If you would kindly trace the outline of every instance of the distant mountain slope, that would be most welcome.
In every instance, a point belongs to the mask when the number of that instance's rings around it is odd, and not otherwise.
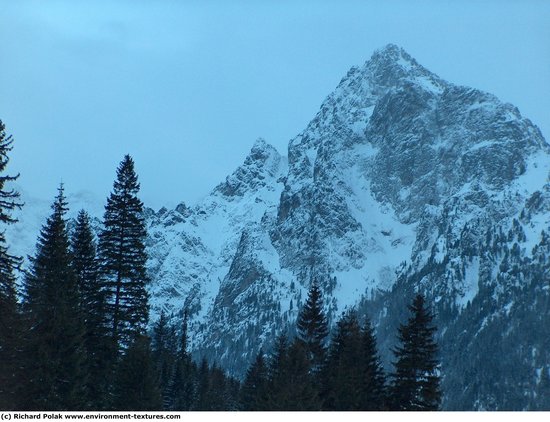
[[[355,306],[376,323],[380,350],[389,369],[397,325],[407,317],[406,307],[416,292],[423,292],[434,304],[439,327],[445,409],[550,409],[550,148],[537,128],[514,107],[482,91],[446,82],[423,67],[398,46],[390,45],[376,52],[362,67],[353,67],[324,102],[309,125],[289,143],[287,160],[263,140],[257,140],[244,164],[193,208],[180,203],[174,210],[148,211],[148,247],[153,315],[163,311],[178,313],[186,306],[191,316],[190,332],[195,355],[215,359],[234,374],[241,375],[261,346],[268,350],[275,335],[285,329],[292,331],[296,316],[312,278],[321,283],[330,320],[334,322],[344,309]]]

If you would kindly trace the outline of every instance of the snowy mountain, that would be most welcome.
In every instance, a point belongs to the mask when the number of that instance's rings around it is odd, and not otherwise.
[[[179,205],[174,209],[148,210],[148,245],[153,315],[181,312],[186,306],[191,316],[190,334],[195,356],[208,356],[236,375],[242,374],[261,347],[268,351],[276,334],[284,330],[291,330],[312,278],[318,280],[323,289],[329,318],[333,323],[345,309],[355,306],[375,322],[382,359],[389,369],[397,326],[407,318],[407,306],[416,292],[422,292],[434,303],[441,351],[445,409],[550,409],[550,148],[538,128],[512,106],[487,93],[449,83],[425,69],[399,47],[390,44],[377,52],[361,67],[353,67],[326,99],[308,126],[288,144],[288,160],[262,139],[255,143],[244,163],[195,206]]]

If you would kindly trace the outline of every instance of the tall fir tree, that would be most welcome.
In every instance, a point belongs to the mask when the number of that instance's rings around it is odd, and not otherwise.
[[[14,410],[17,402],[18,372],[18,364],[20,348],[21,328],[20,316],[18,312],[17,294],[15,284],[15,272],[21,264],[21,259],[9,253],[5,237],[4,224],[14,224],[17,220],[12,216],[12,212],[20,208],[22,204],[18,201],[19,195],[16,191],[7,189],[6,184],[17,179],[18,175],[10,176],[4,174],[9,160],[8,154],[12,148],[13,137],[6,135],[4,123],[0,119],[0,224],[3,224],[0,228],[0,410]]]
[[[106,293],[106,307],[111,326],[111,334],[116,343],[123,348],[127,347],[137,337],[145,333],[149,312],[146,285],[148,278],[146,272],[146,255],[144,242],[146,237],[146,232],[143,214],[143,204],[137,196],[140,187],[134,167],[134,160],[127,154],[117,169],[117,175],[112,192],[108,198],[104,216],[104,227],[99,237],[99,253],[104,289]]]
[[[311,370],[314,374],[320,370],[326,357],[326,339],[328,335],[328,325],[326,316],[323,310],[323,303],[322,294],[317,282],[312,280],[307,299],[300,312],[297,321],[297,327],[298,337],[304,344]]]
[[[90,401],[90,408],[99,410],[108,407],[107,400],[109,388],[110,375],[113,369],[109,367],[110,361],[109,357],[113,355],[113,344],[109,333],[105,305],[105,296],[99,276],[99,264],[96,254],[96,245],[89,215],[82,209],[78,214],[74,231],[71,240],[71,247],[73,258],[73,268],[76,276],[81,298],[80,307],[85,324],[84,343],[86,351],[89,372],[88,387],[88,393]]]
[[[29,410],[84,410],[88,404],[86,395],[87,373],[84,340],[84,325],[80,309],[81,300],[75,273],[73,268],[65,219],[67,205],[61,185],[53,207],[53,212],[42,229],[38,240],[36,255],[31,259],[30,268],[25,278],[25,294],[24,309],[28,324],[28,331],[26,335],[26,365],[25,370],[30,376],[30,382],[24,396],[25,408]]]
[[[407,323],[398,328],[398,339],[400,343],[393,351],[396,359],[394,363],[395,369],[391,389],[391,405],[393,410],[408,410],[431,411],[440,409],[441,399],[439,365],[437,357],[438,347],[434,339],[434,335],[437,329],[432,325],[434,317],[426,307],[423,295],[417,295],[409,308],[412,314]]]

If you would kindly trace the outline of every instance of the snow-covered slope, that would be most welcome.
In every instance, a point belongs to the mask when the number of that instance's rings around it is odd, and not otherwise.
[[[242,165],[198,204],[191,208],[182,203],[173,210],[162,209],[149,219],[148,235],[149,268],[154,280],[151,289],[153,310],[157,315],[162,309],[168,313],[181,311],[185,305],[192,312],[195,321],[204,321],[211,309],[223,279],[228,273],[244,230],[259,222],[266,210],[276,206],[282,187],[281,179],[287,170],[286,159],[262,139],[258,139]]]
[[[407,305],[417,291],[426,294],[436,310],[443,374],[444,406],[449,409],[550,409],[550,333],[550,148],[537,128],[514,107],[483,91],[451,84],[424,68],[398,46],[390,45],[376,52],[362,67],[353,67],[323,103],[309,125],[288,144],[288,160],[260,138],[242,165],[193,208],[182,203],[174,209],[147,212],[149,268],[153,280],[150,287],[153,318],[162,310],[175,314],[187,307],[191,320],[190,333],[195,356],[207,356],[239,376],[261,347],[268,350],[276,334],[286,329],[292,332],[296,316],[311,280],[317,279],[323,289],[329,320],[334,321],[344,309],[354,306],[375,321],[383,361],[389,366],[397,325],[407,317]],[[32,232],[25,218],[16,230]]]
[[[485,237],[509,232],[529,200],[548,183],[550,151],[539,130],[515,108],[482,91],[450,84],[425,69],[400,48],[391,45],[375,53],[363,67],[351,69],[325,101],[308,127],[288,144],[288,169],[277,204],[261,205],[254,222],[242,229],[227,271],[218,273],[213,302],[201,302],[209,308],[196,315],[194,330],[198,354],[205,354],[239,375],[261,346],[267,348],[277,332],[292,325],[310,279],[320,280],[324,290],[329,317],[333,320],[346,308],[357,304],[377,321],[384,360],[388,363],[397,325],[406,315],[406,305],[414,292],[421,291],[436,303],[445,366],[453,359],[452,338],[446,336],[469,312],[470,305],[486,295],[497,298],[502,284],[498,279],[501,257],[484,257]],[[504,390],[492,389],[495,399],[481,393],[474,399],[447,395],[445,405],[450,408],[511,408],[537,407],[533,392],[520,399],[506,400]],[[542,230],[549,227],[544,212],[520,224],[528,234],[522,259],[532,255],[531,247],[543,241]],[[521,382],[532,383],[530,391],[536,391],[537,375],[548,365],[549,357],[546,351],[526,370]],[[470,374],[486,366],[487,354],[478,354]],[[463,344],[489,341],[470,332]],[[533,287],[528,283],[515,293],[519,302]],[[447,389],[458,375],[450,367],[444,384]],[[515,321],[502,322],[505,331],[516,325]],[[473,375],[464,384],[469,386],[477,380]],[[548,321],[549,311],[541,313]]]

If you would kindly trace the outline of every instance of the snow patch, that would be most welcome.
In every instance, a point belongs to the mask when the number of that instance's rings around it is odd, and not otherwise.
[[[464,278],[464,282],[462,287],[462,291],[460,295],[456,297],[456,305],[463,308],[470,302],[474,299],[477,294],[479,290],[479,275],[480,259],[476,256],[466,265]]]

